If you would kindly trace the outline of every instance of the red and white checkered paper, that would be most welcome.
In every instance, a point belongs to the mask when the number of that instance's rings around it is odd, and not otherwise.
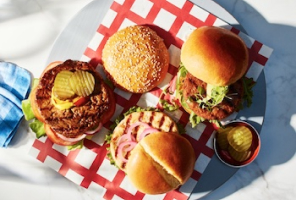
[[[221,26],[230,30],[238,34],[246,43],[249,49],[250,55],[250,63],[247,77],[253,77],[255,81],[259,76],[273,50],[232,27],[227,23],[204,10],[188,1],[182,0],[115,0],[109,9],[89,44],[81,60],[88,61],[99,66],[102,50],[108,38],[117,31],[129,25],[138,24],[150,26],[153,29],[162,37],[170,53],[170,66],[165,79],[160,86],[145,94],[133,94],[122,91],[118,89],[114,90],[116,101],[116,111],[111,121],[104,126],[102,131],[94,136],[91,140],[85,140],[84,144],[84,148],[72,151],[69,151],[64,147],[54,144],[47,138],[36,139],[31,148],[30,154],[62,175],[79,185],[83,187],[91,189],[98,194],[98,199],[174,199],[181,200],[188,199],[197,182],[206,168],[214,153],[212,146],[212,141],[214,129],[211,124],[202,123],[193,129],[188,122],[189,115],[181,109],[168,114],[177,121],[186,125],[187,137],[194,147],[197,159],[194,171],[187,183],[176,190],[160,195],[146,195],[136,190],[131,184],[124,173],[115,167],[110,165],[109,161],[106,157],[107,150],[104,141],[105,136],[112,121],[120,114],[126,111],[131,107],[135,105],[143,107],[151,106],[158,107],[159,98],[162,93],[163,89],[167,87],[175,76],[177,72],[180,61],[180,49],[186,37],[193,29],[204,25]]]

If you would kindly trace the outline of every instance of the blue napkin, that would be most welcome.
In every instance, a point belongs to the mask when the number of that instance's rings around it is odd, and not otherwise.
[[[0,110],[1,108],[0,115],[0,147],[7,147],[11,140],[15,134],[23,117],[23,114],[21,108],[21,101],[27,98],[30,91],[31,77],[30,73],[26,70],[12,63],[4,62],[0,62]]]

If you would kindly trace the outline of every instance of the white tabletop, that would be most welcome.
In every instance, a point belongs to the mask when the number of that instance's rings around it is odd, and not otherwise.
[[[241,169],[223,185],[209,194],[203,199],[295,199],[296,193],[296,175],[295,171],[296,165],[296,160],[294,156],[296,148],[296,119],[294,115],[296,108],[294,99],[296,82],[295,76],[296,40],[296,1],[288,0],[277,1],[273,0],[263,0],[259,1],[251,0],[240,1],[230,0],[215,0],[236,18],[250,36],[274,49],[273,54],[264,70],[267,90],[266,114],[261,133],[262,147],[259,155],[255,162],[248,166]],[[45,0],[41,1],[25,0],[0,0],[0,60],[12,62],[30,70],[35,75],[39,75],[44,68],[54,43],[59,34],[80,9],[86,5],[92,0]],[[48,200],[55,199],[97,199],[96,195],[69,181],[55,172],[46,168],[43,164],[29,156],[27,157],[19,154],[20,151],[27,151],[26,144],[32,139],[32,135],[24,135],[12,141],[12,145],[7,149],[0,149],[0,191],[1,199],[44,199]]]

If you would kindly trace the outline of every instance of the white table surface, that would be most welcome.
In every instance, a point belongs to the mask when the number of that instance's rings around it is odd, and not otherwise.
[[[296,144],[296,109],[294,97],[296,93],[296,48],[296,0],[247,0],[243,1],[233,0],[215,0],[238,20],[250,36],[269,46],[275,50],[264,71],[266,80],[267,93],[266,114],[261,133],[262,147],[258,158],[250,165],[241,169],[223,185],[202,199],[296,199],[296,160],[295,156]],[[0,0],[0,60],[12,62],[30,70],[35,75],[39,75],[43,69],[55,41],[61,31],[79,10],[92,0]],[[20,151],[28,151],[26,144],[32,139],[32,135],[23,135],[12,141],[9,149],[0,149],[0,199],[7,200],[22,199],[22,198],[35,200],[43,199],[47,200],[72,199],[98,199],[95,195],[69,181],[52,170],[47,170],[42,163],[28,156],[20,155]]]

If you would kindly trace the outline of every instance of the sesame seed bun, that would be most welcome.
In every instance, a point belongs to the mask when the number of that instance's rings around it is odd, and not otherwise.
[[[107,76],[115,85],[117,87],[126,91],[134,93],[143,93],[151,90],[162,82],[167,72],[169,64],[169,53],[162,39],[157,34],[157,33],[147,26],[135,25],[124,28],[117,32],[108,39],[102,53],[102,59],[105,72]]]
[[[239,79],[246,73],[248,66],[248,50],[243,40],[236,34],[226,29],[218,27],[209,26],[205,26],[196,29],[192,32],[184,43],[181,50],[181,61],[185,67],[192,75],[201,80],[212,85],[221,86],[229,85],[235,82]]]

